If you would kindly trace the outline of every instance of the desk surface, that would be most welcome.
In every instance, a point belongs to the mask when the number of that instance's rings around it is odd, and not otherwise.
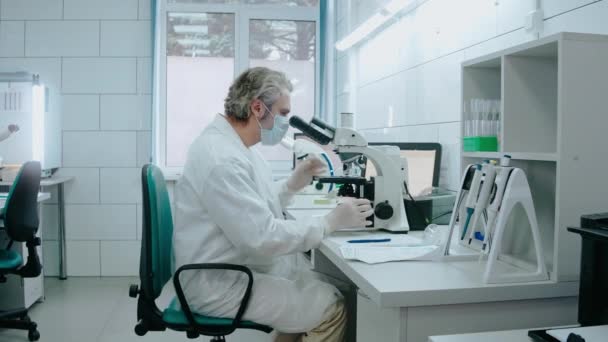
[[[514,330],[478,333],[438,336],[429,336],[429,342],[485,342],[489,341],[496,342],[529,342],[534,340],[527,336],[529,329],[523,329],[519,330]]]
[[[46,193],[42,192],[44,193],[38,193],[38,196],[37,201],[40,202],[50,199],[51,197],[50,193]],[[0,207],[4,207],[8,193],[0,193]]]
[[[63,176],[57,177],[53,176],[53,177],[41,179],[41,183],[40,184],[42,187],[47,186],[51,186],[63,183],[68,182],[74,179],[74,177],[72,176]],[[12,185],[14,181],[0,181],[0,185]]]
[[[472,303],[578,296],[578,282],[559,282],[547,281],[516,284],[484,284],[482,278],[486,261],[445,261],[441,262],[421,261],[392,262],[373,265],[343,259],[339,250],[339,244],[328,238],[323,241],[317,252],[321,252],[359,288],[377,304],[383,307],[405,307]],[[288,209],[288,214],[295,219],[305,216],[326,214],[330,209],[314,208],[307,209],[300,208],[296,209]],[[349,233],[336,233],[342,236]]]

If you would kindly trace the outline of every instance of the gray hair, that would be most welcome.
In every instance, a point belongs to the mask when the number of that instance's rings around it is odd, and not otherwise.
[[[245,71],[235,79],[229,89],[228,94],[224,101],[224,107],[225,115],[244,121],[248,119],[250,114],[249,110],[249,106],[252,100],[259,99],[270,109],[280,96],[288,94],[293,90],[293,86],[284,73],[263,67],[254,67]]]

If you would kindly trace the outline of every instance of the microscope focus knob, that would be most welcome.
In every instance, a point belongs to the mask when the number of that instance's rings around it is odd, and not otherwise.
[[[390,219],[393,215],[394,212],[392,207],[387,201],[379,203],[375,206],[374,212],[375,216],[379,218],[379,219],[386,220]]]

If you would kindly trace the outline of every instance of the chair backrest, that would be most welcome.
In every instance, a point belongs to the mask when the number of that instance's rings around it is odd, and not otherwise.
[[[141,289],[147,298],[156,299],[160,295],[162,288],[172,276],[172,246],[173,224],[170,202],[164,177],[161,170],[153,164],[147,164],[142,169],[143,214],[142,241],[140,265],[140,273]]]
[[[10,239],[20,242],[25,242],[34,238],[39,226],[39,220],[37,203],[37,199],[40,186],[41,172],[41,167],[39,162],[35,161],[29,161],[22,165],[17,176],[10,189],[4,208],[4,223],[8,235]]]

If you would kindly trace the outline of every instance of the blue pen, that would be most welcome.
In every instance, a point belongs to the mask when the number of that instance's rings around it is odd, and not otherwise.
[[[351,243],[374,243],[385,242],[389,242],[392,240],[389,238],[383,238],[381,239],[367,239],[353,240],[349,240],[346,242]]]

